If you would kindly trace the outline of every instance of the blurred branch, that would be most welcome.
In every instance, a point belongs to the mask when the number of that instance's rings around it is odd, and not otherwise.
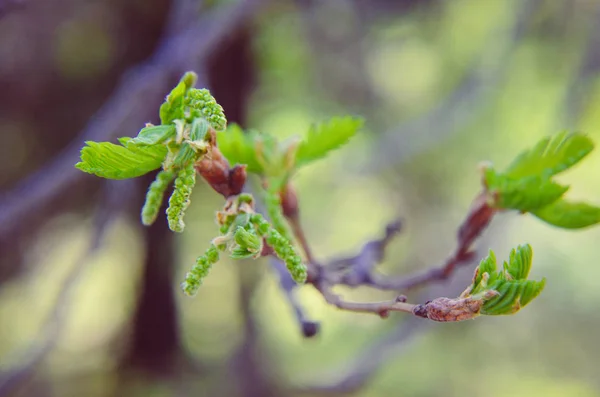
[[[25,0],[0,0],[0,19],[4,17],[14,10],[21,9],[25,7]]]
[[[29,348],[22,363],[17,367],[9,371],[0,378],[0,396],[5,396],[22,384],[35,373],[36,368],[56,345],[65,326],[73,299],[73,295],[90,263],[93,256],[101,247],[102,239],[108,227],[121,208],[125,199],[130,196],[131,183],[116,183],[108,180],[104,185],[104,199],[102,199],[94,217],[92,236],[88,248],[80,257],[62,282],[52,310],[48,315],[44,325],[38,336],[39,342]]]
[[[320,327],[320,323],[308,319],[306,314],[300,303],[294,294],[297,284],[292,278],[289,272],[282,261],[274,257],[270,257],[269,259],[271,266],[276,272],[279,278],[280,286],[294,312],[297,321],[300,327],[302,334],[306,337],[310,337],[315,336],[318,332]]]
[[[442,281],[448,279],[457,267],[471,263],[475,255],[471,248],[476,239],[483,233],[491,221],[497,210],[488,205],[485,193],[481,193],[474,201],[470,210],[466,218],[458,230],[457,237],[458,244],[453,253],[449,256],[441,267],[433,268],[405,277],[392,278],[378,274],[371,274],[367,282],[370,285],[379,289],[400,290],[405,291],[435,281]]]
[[[73,167],[78,159],[82,143],[87,140],[100,141],[112,140],[128,131],[135,132],[151,116],[148,109],[155,109],[168,89],[170,82],[186,69],[197,67],[207,62],[211,56],[230,36],[241,25],[255,12],[262,0],[243,0],[224,11],[211,13],[203,18],[192,27],[164,39],[150,60],[132,69],[125,74],[114,93],[92,119],[88,125],[67,148],[41,169],[23,180],[16,188],[0,197],[0,238],[19,226],[26,226],[30,217],[44,210],[49,203],[67,191],[69,187],[87,176]]]
[[[425,148],[449,135],[470,121],[479,112],[475,111],[487,103],[487,98],[491,97],[507,75],[511,63],[507,61],[516,49],[525,33],[527,26],[533,14],[540,4],[540,0],[523,0],[516,8],[515,21],[510,30],[505,34],[506,42],[499,52],[496,44],[502,35],[494,34],[490,40],[490,52],[476,60],[455,90],[433,109],[422,116],[408,121],[382,134],[377,150],[378,155],[373,157],[372,170],[378,170],[406,160],[412,155],[421,151]],[[486,66],[493,63],[493,67]],[[489,62],[492,57],[495,61]]]

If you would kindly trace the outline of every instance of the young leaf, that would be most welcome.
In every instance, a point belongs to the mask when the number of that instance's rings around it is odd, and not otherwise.
[[[176,136],[176,130],[174,125],[159,125],[157,126],[152,126],[146,127],[141,130],[136,137],[130,140],[129,143],[139,146],[144,146],[161,144],[168,140]]]
[[[545,284],[545,279],[538,281],[526,280],[531,267],[533,253],[529,244],[519,246],[511,251],[508,263],[505,262],[501,271],[497,272],[496,259],[494,254],[491,250],[489,256],[482,260],[475,273],[472,285],[461,295],[461,299],[483,299],[480,313],[488,315],[498,315],[513,314],[525,306],[541,292]]]
[[[539,176],[543,178],[548,178],[571,167],[593,150],[594,146],[590,138],[585,135],[578,133],[570,133],[565,131],[551,137],[547,137],[543,139],[531,149],[520,154],[508,168],[505,173],[508,176],[516,179],[530,176]]]
[[[248,172],[260,174],[264,171],[263,166],[257,157],[256,150],[256,143],[259,133],[251,131],[244,133],[243,129],[238,124],[230,124],[226,130],[217,132],[217,144],[220,151],[232,165],[239,164],[246,164]]]
[[[502,174],[498,174],[493,169],[489,168],[485,170],[484,176],[487,188],[493,195],[496,198],[495,207],[506,209],[513,209],[525,212],[533,211],[552,203],[557,200],[568,190],[568,186],[562,186],[548,179],[537,176],[529,176],[518,179],[514,179]]]
[[[186,90],[186,85],[182,80],[167,96],[164,103],[160,106],[159,113],[162,125],[166,125],[170,124],[176,119],[180,119],[184,118],[184,111],[183,107],[184,103],[184,97]]]
[[[503,281],[494,289],[499,293],[497,296],[485,301],[481,309],[481,314],[488,315],[509,315],[515,313],[525,306],[532,300],[540,294],[545,285],[545,278],[540,281],[527,280],[509,281]]]
[[[296,166],[299,167],[306,164],[323,157],[329,152],[347,143],[363,125],[363,119],[352,117],[337,117],[326,122],[315,125],[311,127],[306,137],[300,144],[296,153]]]
[[[111,179],[124,179],[138,177],[161,167],[162,162],[166,155],[166,149],[163,145],[144,147],[140,147],[134,150],[128,147],[121,146],[106,142],[99,142],[87,141],[85,146],[81,152],[81,162],[77,163],[75,167],[87,173],[93,174],[100,177]]]
[[[176,119],[183,119],[185,115],[184,110],[184,101],[186,92],[194,85],[197,80],[197,75],[193,72],[186,72],[176,87],[168,94],[164,103],[160,107],[159,113],[162,125],[166,125],[170,124]]]
[[[526,279],[530,271],[532,260],[532,256],[533,254],[531,246],[527,244],[512,250],[510,254],[509,262],[504,262],[504,273],[503,278],[507,280],[522,280]]]
[[[536,217],[552,225],[569,229],[580,229],[600,223],[600,208],[585,203],[577,202],[571,202],[564,200],[559,200],[547,206],[533,212]]]
[[[480,264],[476,270],[475,276],[473,280],[472,285],[469,290],[469,294],[477,294],[483,292],[489,283],[493,283],[498,274],[496,273],[497,267],[497,261],[494,252],[490,249],[488,256],[481,261]],[[484,281],[484,274],[487,274],[488,279]]]

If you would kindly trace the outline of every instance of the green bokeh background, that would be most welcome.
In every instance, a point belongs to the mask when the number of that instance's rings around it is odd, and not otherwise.
[[[404,218],[404,231],[390,246],[381,270],[394,275],[441,263],[454,244],[454,233],[480,188],[479,162],[488,160],[501,167],[540,138],[564,129],[581,130],[600,143],[600,41],[600,3],[594,0],[459,0],[426,2],[369,17],[369,2],[332,1],[311,3],[309,9],[292,1],[272,2],[253,22],[252,45],[258,78],[251,95],[248,126],[282,137],[305,134],[311,122],[342,113],[366,116],[366,129],[344,149],[303,170],[295,179],[308,238],[319,259],[356,253],[364,241],[381,235],[386,223],[396,216]],[[386,363],[357,395],[370,397],[389,396],[599,396],[600,319],[596,303],[600,298],[597,257],[600,228],[568,232],[545,225],[531,216],[508,213],[497,217],[477,246],[482,258],[490,247],[502,259],[518,244],[529,242],[534,248],[533,279],[548,278],[545,290],[537,300],[513,317],[486,318],[455,324],[431,324],[418,331],[415,337],[389,351]],[[299,385],[336,379],[368,345],[407,319],[399,313],[384,321],[373,316],[341,312],[326,305],[320,295],[308,287],[299,290],[299,298],[311,318],[322,322],[320,335],[313,339],[302,339],[291,310],[266,262],[218,263],[194,300],[179,294],[178,282],[218,230],[212,219],[222,200],[202,183],[194,191],[184,234],[177,236],[176,291],[185,350],[207,370],[208,376],[139,377],[118,394],[135,396],[218,395],[219,383],[236,382],[220,370],[243,338],[238,296],[241,277],[260,277],[250,306],[258,323],[261,358],[277,369],[276,375],[283,384]],[[44,95],[44,90],[71,90],[84,104],[46,118],[82,126],[111,90],[96,83],[122,72],[135,56],[126,57],[119,39],[130,23],[116,11],[120,6],[109,0],[93,2],[64,2],[65,10],[40,16],[48,6],[32,2],[29,10],[0,18],[0,77],[5,81],[24,80],[18,109],[7,106],[0,114],[0,182],[7,191],[65,144],[38,132],[31,98]],[[113,396],[119,372],[118,361],[130,324],[143,259],[142,238],[135,220],[124,218],[112,222],[73,296],[64,332],[38,372],[55,396]],[[19,364],[27,347],[40,339],[39,331],[67,274],[89,243],[92,223],[87,215],[68,211],[45,222],[28,242],[22,272],[0,283],[0,370]],[[572,186],[567,196],[600,204],[600,153],[595,152],[558,180]],[[461,293],[470,278],[473,266],[457,272],[452,282],[413,295],[417,300]],[[126,3],[142,21],[159,20],[166,10],[131,1]],[[370,290],[339,290],[355,300],[379,300],[391,295]],[[535,3],[518,34],[513,25]],[[175,390],[185,382],[192,394],[178,394]],[[47,112],[60,112],[51,103]],[[26,389],[22,395],[39,395]]]

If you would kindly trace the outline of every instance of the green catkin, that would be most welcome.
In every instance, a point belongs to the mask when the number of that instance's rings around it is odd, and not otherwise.
[[[301,284],[305,282],[307,277],[307,268],[302,262],[302,260],[293,247],[288,239],[281,234],[274,228],[259,214],[253,214],[250,220],[255,226],[258,233],[265,238],[268,245],[272,247],[276,254],[285,264],[292,277],[297,283]]]
[[[183,219],[186,210],[190,204],[190,198],[196,179],[196,175],[193,162],[191,163],[184,168],[180,170],[175,180],[173,193],[169,200],[169,206],[166,211],[169,227],[173,232],[181,232],[184,230],[185,226]]]
[[[198,118],[202,118],[208,121],[214,129],[219,131],[225,129],[227,125],[227,121],[223,109],[216,101],[207,89],[197,89],[193,88],[188,91],[185,102],[186,106],[188,106],[190,110],[190,119]]]
[[[174,177],[174,173],[169,171],[160,171],[150,186],[147,193],[145,202],[141,212],[142,223],[147,226],[153,224],[157,217],[164,197],[165,192]]]
[[[181,286],[184,292],[189,296],[194,296],[197,292],[202,283],[203,279],[207,276],[213,264],[219,260],[219,249],[213,243],[202,256],[198,257],[196,263],[186,275],[185,279]]]
[[[281,207],[281,199],[278,191],[276,191],[269,189],[265,191],[263,196],[267,213],[272,224],[277,231],[287,239],[291,241],[292,239],[286,222],[283,215]]]

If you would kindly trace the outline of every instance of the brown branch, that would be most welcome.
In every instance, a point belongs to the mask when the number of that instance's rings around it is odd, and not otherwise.
[[[448,257],[443,265],[436,268],[432,268],[416,274],[396,278],[392,278],[378,274],[372,274],[371,277],[370,285],[376,288],[387,290],[400,290],[405,291],[435,281],[444,281],[450,277],[457,267],[471,263],[475,256],[475,252],[471,251],[471,248],[476,239],[479,238],[488,226],[497,210],[488,205],[488,197],[486,192],[481,192],[474,201],[468,214],[459,229],[457,235],[458,244],[453,253]]]
[[[323,266],[317,265],[313,262],[307,263],[310,277],[306,281],[317,289],[328,303],[342,310],[373,313],[385,318],[393,311],[399,311],[438,321],[458,321],[468,318],[474,306],[471,301],[450,299],[438,300],[422,305],[406,303],[406,299],[403,295],[393,300],[367,303],[347,301],[332,291],[336,285],[359,286],[368,286],[375,289],[400,291],[407,290],[436,281],[447,280],[459,266],[469,263],[474,259],[474,253],[470,248],[488,226],[497,210],[488,205],[488,193],[484,190],[476,197],[466,218],[461,225],[457,233],[458,244],[455,250],[441,267],[427,270],[413,275],[391,278],[373,272],[374,267],[383,260],[386,245],[401,230],[399,221],[390,223],[383,238],[366,243],[359,254],[349,258],[333,260]],[[447,316],[437,315],[440,311],[448,310]],[[280,270],[280,278],[285,270]],[[290,285],[289,292],[294,287]],[[296,222],[297,228],[301,223]]]
[[[397,311],[413,314],[418,305],[406,303],[406,297],[402,295],[399,296],[394,300],[367,303],[346,301],[332,291],[324,282],[323,284],[316,284],[315,286],[329,304],[333,305],[340,309],[350,311],[376,314],[383,318],[388,318],[390,311]]]

